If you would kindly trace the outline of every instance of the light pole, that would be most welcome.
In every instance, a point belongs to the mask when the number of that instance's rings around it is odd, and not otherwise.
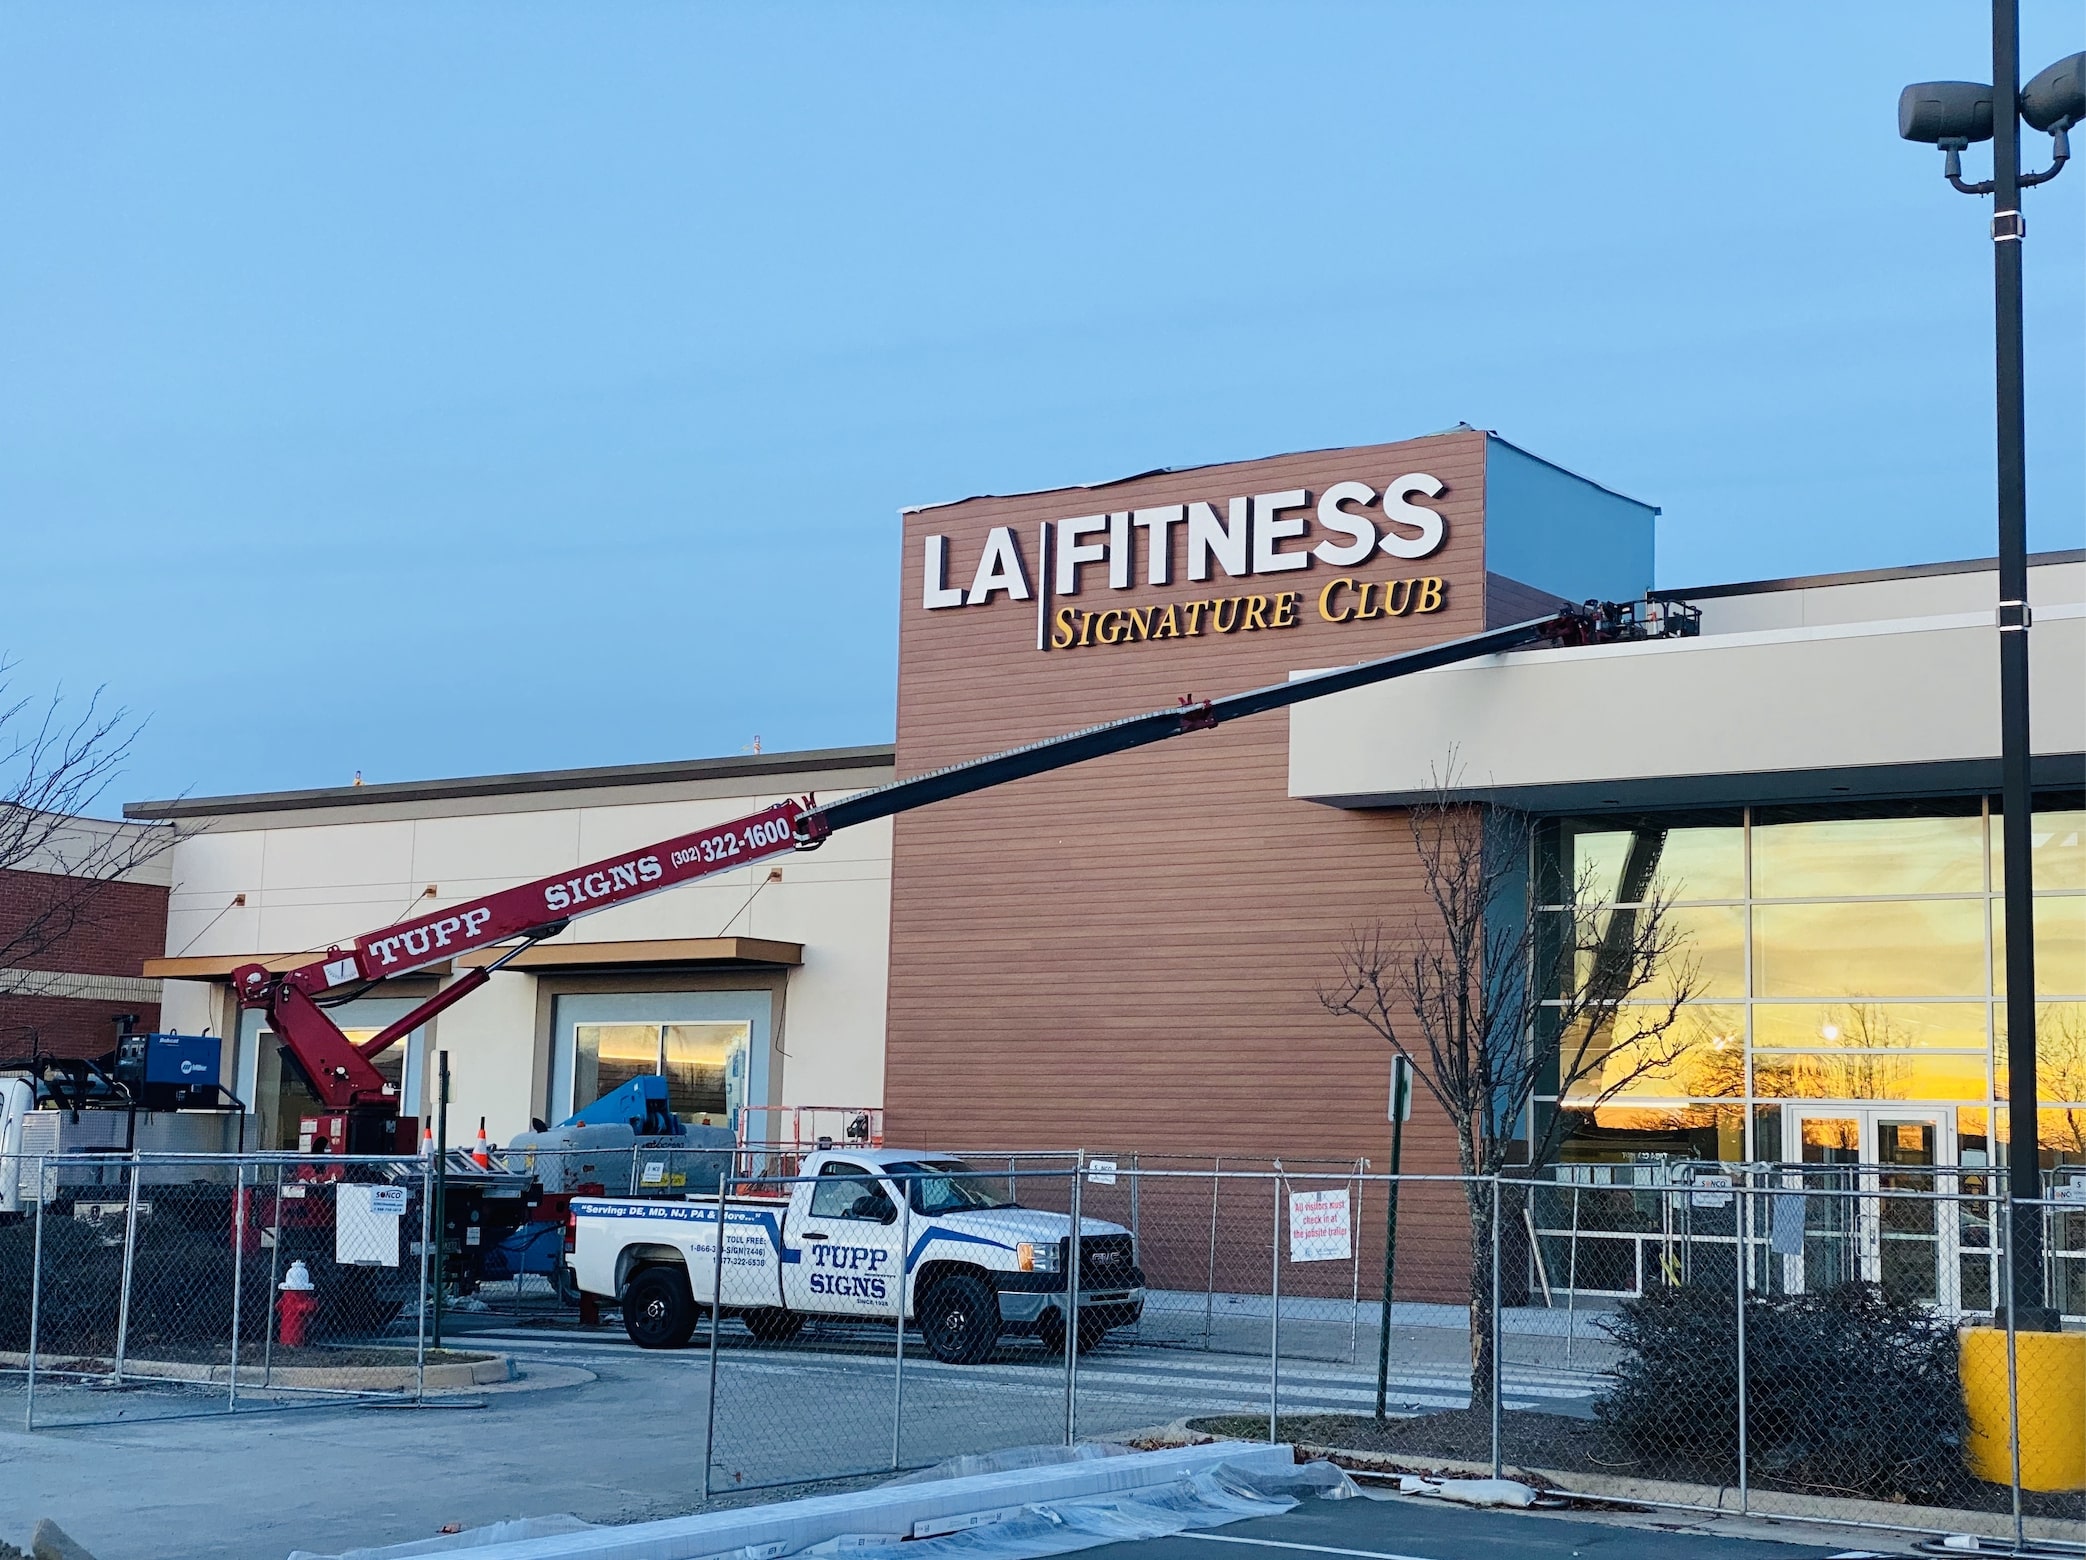
[[[1939,82],[1907,86],[1899,101],[1900,136],[1937,146],[1945,152],[1944,176],[1960,193],[1994,196],[1998,565],[1997,633],[1999,642],[2008,1085],[2011,1261],[2005,1300],[2017,1328],[2056,1330],[2058,1313],[2045,1306],[2040,1177],[2032,881],[2027,558],[2023,389],[2022,250],[2025,233],[2019,191],[2055,178],[2069,156],[2067,130],[2086,116],[2086,53],[2073,55],[2045,69],[2023,89],[2019,86],[2018,0],[1993,0],[1993,83]],[[2053,165],[2024,177],[2020,171],[2020,122],[2053,134]],[[1961,177],[1960,155],[1973,141],[1993,140],[1994,178],[1971,185]]]

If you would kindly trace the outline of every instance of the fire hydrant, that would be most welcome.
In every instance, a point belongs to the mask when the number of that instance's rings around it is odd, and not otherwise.
[[[286,1348],[304,1347],[307,1332],[318,1305],[309,1271],[304,1261],[297,1260],[292,1262],[280,1287],[279,1314],[279,1342]]]

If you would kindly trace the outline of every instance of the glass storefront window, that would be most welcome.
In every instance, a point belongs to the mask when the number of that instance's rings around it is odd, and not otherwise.
[[[662,1071],[668,1080],[671,1108],[686,1119],[730,1122],[743,1099],[750,1026],[744,1023],[688,1023],[663,1025],[664,1054]]]
[[[2075,806],[2036,810],[2031,817],[2031,877],[2035,891],[2086,891],[2086,810]],[[1992,888],[1997,892],[2003,883],[2004,855],[2003,832],[1999,810],[1995,805],[1991,822]]]
[[[556,994],[552,1005],[549,1066],[544,1095],[547,1119],[562,1120],[641,1074],[665,1078],[669,1108],[691,1123],[733,1126],[743,1107],[772,1105],[769,1070],[771,997],[769,990],[589,991]]]
[[[1755,906],[1753,913],[1753,995],[1757,997],[1923,997],[1986,995],[1985,900],[1981,898]]]
[[[1586,1168],[1604,1162],[1622,1169],[1631,1161],[1661,1160],[1674,1157],[1734,1161],[1744,1158],[1743,1107],[1731,1105],[1644,1105],[1615,1103],[1591,1109],[1565,1107],[1559,1160],[1568,1164],[1576,1162]],[[1636,1180],[1648,1185],[1654,1177],[1648,1167],[1640,1170]]]
[[[2037,1014],[2037,1079],[2039,1096],[2046,1102],[2086,1103],[2086,1002],[2038,1003]],[[2009,1082],[2006,1044],[2008,1032],[2007,1014],[2004,1005],[1993,1006],[1996,1096],[2006,1098]]]
[[[1611,819],[1565,821],[1560,827],[1560,864],[1556,883],[1545,891],[1548,902],[1562,903],[1565,891],[1586,887],[1589,903],[1613,903],[1623,899],[1628,886],[1635,884],[1629,900],[1640,898],[1647,877],[1676,902],[1733,900],[1745,897],[1744,831],[1741,816],[1734,814],[1709,822],[1686,817],[1634,820],[1626,827]]]
[[[1675,959],[1636,994],[1642,998],[1673,1000],[1675,984],[1684,970],[1693,976],[1689,996],[1693,1001],[1745,996],[1745,911],[1743,906],[1686,906],[1669,910],[1666,925],[1679,940]],[[1610,909],[1582,917],[1559,912],[1559,924],[1575,920],[1581,924],[1584,945],[1576,951],[1577,977],[1582,986],[1592,977],[1598,957],[1594,944],[1610,935],[1615,917],[1636,914],[1631,909]],[[1615,932],[1626,949],[1632,932],[1626,927]]]
[[[1854,1100],[1924,1100],[1955,1101],[1986,1098],[1986,1064],[1983,1058],[1942,1054],[1838,1051],[1805,1053],[1785,1052],[1757,1054],[1753,1061],[1753,1093],[1760,1098]]]
[[[1980,1000],[1948,1003],[1758,1003],[1753,1009],[1753,1044],[1756,1049],[1820,1049],[1830,1047],[1861,1049],[1961,1049],[1983,1053],[1987,1046],[1988,1004]]]
[[[2086,996],[2086,895],[2038,895],[2034,901],[2034,928],[2035,984],[2039,996]],[[1995,898],[1992,902],[1994,948],[1993,991],[2002,997],[2006,992],[2004,958],[2005,908],[2003,899]]]
[[[579,1107],[594,1102],[638,1077],[659,1072],[659,1026],[642,1024],[601,1024],[576,1026],[575,1102]]]
[[[1744,1094],[1744,1015],[1739,1008],[1688,1005],[1668,1024],[1671,1008],[1648,1005],[1621,1009],[1611,1017],[1604,1016],[1583,1052],[1575,1041],[1568,1039],[1561,1056],[1564,1069],[1575,1074],[1566,1084],[1565,1100],[1581,1104],[1605,1097],[1620,1099],[1734,1098]]]
[[[1918,816],[1792,819],[1780,821],[1777,814],[1763,810],[1752,829],[1753,896],[1758,899],[1980,893],[1984,891],[1984,821],[1973,805],[1964,816]]]
[[[658,1074],[667,1079],[669,1108],[687,1121],[729,1124],[743,1099],[750,1024],[726,1023],[665,1023],[578,1024],[574,1026],[574,1097],[576,1108],[603,1097],[638,1076]]]

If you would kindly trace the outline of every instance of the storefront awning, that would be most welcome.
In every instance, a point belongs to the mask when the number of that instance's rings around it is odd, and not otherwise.
[[[503,967],[541,973],[591,971],[637,967],[668,968],[723,965],[786,968],[803,964],[803,944],[750,937],[729,936],[712,938],[654,939],[581,943],[548,942],[527,949],[507,961]],[[457,961],[463,968],[480,968],[495,962],[508,950],[496,946],[467,953]]]

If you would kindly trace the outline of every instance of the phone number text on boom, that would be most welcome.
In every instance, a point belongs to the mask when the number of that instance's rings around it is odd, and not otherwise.
[[[763,851],[778,845],[794,842],[790,823],[780,818],[754,823],[732,833],[709,836],[672,853],[671,864],[677,868],[695,863],[712,864],[728,861],[735,856]]]

